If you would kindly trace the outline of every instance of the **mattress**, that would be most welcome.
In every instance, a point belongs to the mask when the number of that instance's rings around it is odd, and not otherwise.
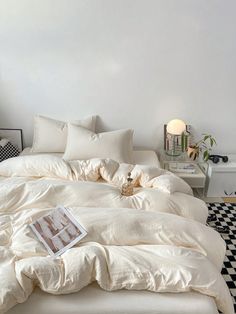
[[[110,292],[107,292],[101,289],[94,283],[78,292],[73,294],[57,296],[44,293],[38,287],[25,303],[17,305],[8,312],[8,314],[26,314],[30,313],[39,314],[123,314],[206,314],[217,314],[218,312],[215,303],[213,299],[204,295],[192,292],[186,293],[156,293],[145,291],[132,291],[122,290]]]
[[[218,312],[213,298],[207,296],[196,292],[174,293],[155,293],[147,291],[138,291],[120,290],[111,292],[103,291],[95,282],[80,291],[72,294],[58,296],[46,293],[37,288],[25,303],[17,305],[8,312],[8,314],[26,314],[30,313],[39,314],[126,314],[212,314],[217,314]],[[156,166],[160,166],[156,153],[153,151],[134,151],[134,157],[135,163]],[[22,153],[24,155],[30,154],[30,148],[26,148]]]
[[[157,156],[156,152],[152,150],[136,150],[133,152],[134,164],[148,165],[160,167],[160,163]],[[21,153],[21,155],[25,155],[36,154],[31,152],[31,148],[30,147],[26,147]],[[64,154],[58,153],[54,153],[54,155],[61,156]]]

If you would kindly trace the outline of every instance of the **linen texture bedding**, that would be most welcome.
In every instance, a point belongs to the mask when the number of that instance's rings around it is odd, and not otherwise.
[[[207,209],[205,203],[193,197],[190,187],[178,177],[162,169],[148,166],[121,164],[109,159],[95,159],[84,161],[65,162],[60,157],[47,155],[34,155],[8,159],[0,164],[0,313],[3,313],[16,304],[26,301],[36,285],[44,291],[55,294],[65,294],[77,291],[96,280],[102,289],[109,290],[125,289],[148,290],[156,292],[180,292],[195,291],[213,297],[219,309],[226,314],[234,314],[230,293],[220,273],[225,253],[225,244],[218,233],[204,225],[207,217]],[[70,207],[73,214],[88,232],[87,236],[73,248],[69,250],[59,258],[49,257],[45,249],[35,237],[27,224],[44,215],[58,204]],[[130,170],[136,187],[134,196],[125,197],[120,194],[120,188]]]

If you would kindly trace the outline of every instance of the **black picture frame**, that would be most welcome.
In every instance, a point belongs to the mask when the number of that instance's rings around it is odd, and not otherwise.
[[[0,128],[0,139],[7,138],[12,144],[17,146],[20,152],[21,151],[23,150],[23,133],[22,129],[3,128]]]

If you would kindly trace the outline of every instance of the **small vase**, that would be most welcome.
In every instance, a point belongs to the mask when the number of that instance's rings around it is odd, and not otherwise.
[[[125,196],[132,196],[134,191],[134,188],[132,183],[133,179],[131,178],[131,174],[130,172],[128,173],[127,182],[122,185],[121,194]]]
[[[132,196],[133,194],[133,184],[131,183],[126,183],[122,185],[122,190],[121,194],[125,196]]]
[[[199,147],[195,146],[189,146],[187,150],[187,154],[190,159],[195,160],[196,160],[196,159],[199,155]]]

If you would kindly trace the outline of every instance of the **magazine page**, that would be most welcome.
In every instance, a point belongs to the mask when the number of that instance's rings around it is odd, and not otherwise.
[[[87,231],[81,226],[68,209],[62,206],[60,206],[55,209],[46,215],[38,219],[33,223],[29,225],[40,241],[41,241],[48,251],[50,255],[55,257],[60,255],[73,246],[84,237],[87,235]]]

